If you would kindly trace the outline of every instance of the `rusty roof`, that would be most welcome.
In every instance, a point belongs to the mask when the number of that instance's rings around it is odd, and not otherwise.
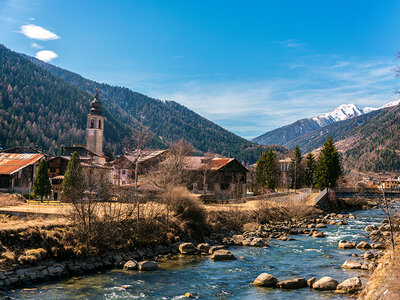
[[[29,165],[33,164],[45,156],[43,154],[21,153],[23,154],[17,153],[0,153],[0,174],[6,175],[10,175],[24,168]]]
[[[189,170],[218,170],[229,163],[236,159],[232,158],[211,158],[203,157],[191,156],[187,156],[184,161],[185,164],[185,168]]]

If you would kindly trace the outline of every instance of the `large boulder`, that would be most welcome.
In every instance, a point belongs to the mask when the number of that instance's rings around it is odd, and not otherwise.
[[[368,251],[366,251],[362,256],[363,258],[369,260],[375,258],[375,256],[372,252]]]
[[[341,249],[352,249],[356,247],[356,242],[349,242],[345,240],[341,240],[340,242],[339,240],[338,248]]]
[[[346,260],[342,266],[341,266],[342,268],[351,269],[361,269],[362,264],[360,262],[353,260]]]
[[[322,278],[315,282],[312,287],[317,290],[335,290],[338,284],[339,284],[337,281],[330,277],[322,277]]]
[[[255,238],[251,241],[250,246],[257,247],[263,247],[268,246],[267,240],[266,240],[262,238]]]
[[[361,280],[357,277],[353,277],[353,278],[346,279],[346,280],[339,284],[336,288],[336,292],[343,293],[353,293],[358,291],[362,288],[362,284]]]
[[[207,253],[209,251],[210,245],[207,243],[201,243],[197,245],[197,250],[198,250],[203,253]]]
[[[124,270],[134,270],[138,269],[138,265],[137,261],[131,260],[130,260],[126,262],[123,267]]]
[[[302,288],[307,286],[307,282],[305,278],[296,278],[294,279],[286,280],[278,282],[277,285],[279,288],[284,289],[295,289]]]
[[[157,270],[158,268],[158,264],[156,262],[152,261],[141,261],[143,262],[139,262],[138,266],[139,270],[144,271],[150,271]]]
[[[236,259],[234,255],[229,251],[225,249],[221,249],[216,251],[211,255],[211,259],[219,261],[224,260],[234,260]]]
[[[279,280],[275,277],[267,273],[262,273],[254,280],[253,285],[267,287],[275,287],[278,281]]]
[[[195,247],[192,243],[188,242],[187,242],[179,245],[179,249],[180,253],[185,254],[192,254],[196,252],[196,248]]]
[[[233,243],[236,245],[242,245],[242,243],[245,239],[243,235],[233,235],[232,238]]]
[[[359,249],[369,249],[371,248],[370,244],[364,241],[362,241],[358,244],[357,244],[356,248]]]

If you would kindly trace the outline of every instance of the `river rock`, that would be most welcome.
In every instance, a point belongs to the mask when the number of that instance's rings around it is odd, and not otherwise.
[[[322,277],[322,278],[315,282],[312,287],[317,290],[335,290],[338,284],[339,284],[337,281],[330,277]]]
[[[349,242],[345,240],[341,240],[340,242],[339,240],[338,248],[341,249],[352,249],[356,247],[356,242]]]
[[[214,253],[214,252],[218,250],[225,249],[225,246],[223,245],[214,245],[216,246],[211,246],[209,249],[209,253],[210,255]]]
[[[357,244],[356,248],[359,249],[369,249],[371,248],[370,244],[364,241],[362,241],[358,244]]]
[[[197,245],[197,248],[200,252],[205,253],[203,252],[208,252],[210,247],[211,246],[207,243],[201,243]]]
[[[362,256],[363,258],[369,260],[375,258],[375,256],[372,252],[368,251],[366,251]]]
[[[267,273],[262,273],[254,280],[253,285],[267,287],[275,287],[278,281],[277,278]]]
[[[261,238],[255,238],[251,241],[250,246],[257,247],[263,247],[268,246],[267,241],[265,239]]]
[[[126,270],[134,270],[138,269],[138,265],[137,261],[131,260],[130,260],[124,264],[123,269]]]
[[[138,269],[142,271],[150,271],[157,270],[158,268],[158,264],[156,262],[152,261],[143,261],[138,263]]]
[[[295,289],[302,288],[307,286],[307,281],[304,279],[306,278],[296,278],[294,279],[286,280],[278,282],[277,285],[279,288],[284,289]]]
[[[389,222],[389,220],[387,219],[383,219],[381,222],[381,224],[388,224]]]
[[[351,269],[361,269],[362,264],[360,262],[353,260],[346,260],[342,266],[341,266],[342,268]]]
[[[341,220],[342,221],[337,222],[336,225],[347,225],[347,223],[346,222]]]
[[[316,228],[326,228],[326,225],[321,223],[319,224],[318,225],[317,223]]]
[[[370,232],[369,235],[373,236],[376,235],[381,235],[381,232],[378,230],[374,230]]]
[[[318,237],[316,238],[325,237],[325,234],[322,232],[318,231],[314,231],[312,235],[312,237]]]
[[[234,244],[237,245],[242,245],[242,243],[244,240],[245,239],[243,235],[233,235],[232,238]]]
[[[371,246],[372,249],[385,249],[385,248],[384,244],[380,243],[372,243]]]
[[[195,247],[192,243],[188,242],[187,242],[179,245],[179,252],[183,254],[192,254],[196,252],[196,248]]]
[[[336,292],[343,293],[353,293],[361,289],[362,288],[362,284],[361,280],[357,277],[355,277],[347,279],[338,285],[336,289]]]
[[[378,230],[378,227],[375,225],[369,225],[365,227],[365,231],[367,231],[370,232],[368,231]]]
[[[225,249],[220,249],[222,250],[218,250],[213,253],[210,258],[214,260],[220,261],[225,260],[235,260],[236,258],[231,252]]]
[[[311,288],[312,288],[313,285],[316,281],[316,277],[313,277],[308,280],[307,281],[307,286]]]

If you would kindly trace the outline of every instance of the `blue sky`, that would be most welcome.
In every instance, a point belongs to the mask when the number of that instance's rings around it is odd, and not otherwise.
[[[363,106],[379,106],[398,98],[394,92],[399,86],[399,79],[394,77],[393,68],[399,63],[395,58],[400,48],[400,1],[319,1],[284,1],[104,1],[86,1],[0,0],[0,43],[15,51],[38,57],[94,80],[127,87],[155,98],[174,100],[243,137],[250,138],[300,119],[324,113],[344,103],[353,103]]]

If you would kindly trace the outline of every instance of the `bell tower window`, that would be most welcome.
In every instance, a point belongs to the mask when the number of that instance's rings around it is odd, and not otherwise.
[[[92,119],[91,121],[90,128],[94,128],[94,120]]]
[[[99,120],[98,127],[100,130],[101,128],[101,120]]]

